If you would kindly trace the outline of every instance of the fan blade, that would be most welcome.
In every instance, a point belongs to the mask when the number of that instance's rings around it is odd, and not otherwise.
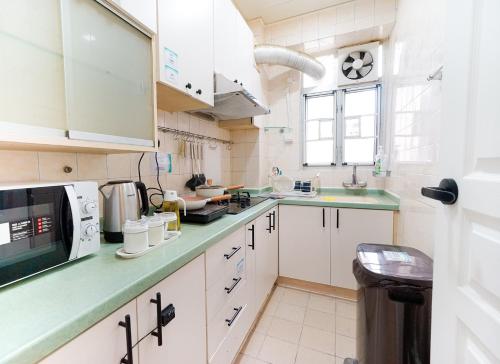
[[[342,65],[342,69],[345,70],[349,68],[352,68],[353,64],[354,63],[350,63],[344,62]]]
[[[372,65],[367,65],[369,66],[363,66],[359,71],[359,72],[362,76],[363,77],[364,77],[371,72],[372,68],[373,68]]]
[[[366,53],[368,53],[364,51],[360,51],[359,54],[359,56],[360,54],[359,59],[363,60],[365,56]]]
[[[351,69],[351,70],[346,76],[347,78],[352,79],[357,79],[357,71],[353,69]]]
[[[358,59],[362,58],[360,56],[360,52],[358,51],[354,51],[356,52],[352,52],[348,55],[353,58],[353,61],[357,59]]]
[[[369,65],[369,64],[373,63],[373,58],[370,52],[366,52],[365,57],[363,59],[363,66]]]
[[[360,79],[364,77],[363,76],[358,69],[357,71],[356,69],[356,75],[357,75],[356,79]]]

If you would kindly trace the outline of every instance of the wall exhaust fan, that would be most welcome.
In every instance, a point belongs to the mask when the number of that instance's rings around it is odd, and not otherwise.
[[[379,42],[373,42],[367,44],[339,49],[338,52],[339,65],[338,82],[338,86],[342,86],[368,82],[373,82],[378,80],[378,52]]]

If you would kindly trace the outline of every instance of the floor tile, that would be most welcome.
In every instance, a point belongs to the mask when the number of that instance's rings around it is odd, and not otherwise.
[[[266,335],[271,324],[272,318],[272,316],[264,314],[263,314],[256,325],[255,330],[255,332],[257,332],[265,335],[265,333]]]
[[[352,319],[356,319],[357,312],[356,308],[357,306],[356,302],[349,301],[340,299],[336,299],[336,313],[337,317],[340,316]]]
[[[267,362],[274,364],[294,364],[297,351],[297,345],[286,342],[282,340],[267,336],[265,339],[259,354],[258,358]]]
[[[287,320],[299,323],[303,323],[304,318],[305,314],[305,308],[281,302],[278,306],[277,311],[276,309],[275,317],[278,317]]]
[[[300,336],[302,329],[302,324],[286,320],[274,316],[269,329],[267,335],[289,342],[296,344],[299,342]]]
[[[306,307],[308,303],[310,295],[309,293],[297,290],[289,289],[287,289],[284,293],[282,299],[281,297],[281,302],[282,302],[302,307]]]
[[[335,332],[335,318],[334,314],[324,312],[311,309],[307,308],[304,321],[304,325],[310,326],[319,329],[330,332]]]
[[[299,347],[297,357],[295,364],[335,364],[335,357],[331,355],[303,347]]]
[[[300,341],[300,346],[316,350],[328,354],[335,355],[335,334],[304,325]]]
[[[335,332],[340,334],[346,336],[353,338],[356,338],[357,327],[357,322],[356,320],[340,316],[337,316],[336,321],[335,328]],[[307,314],[306,317],[307,319]]]
[[[268,364],[268,363],[252,357],[247,355],[240,354],[234,363],[235,364]]]
[[[355,358],[356,356],[356,340],[353,338],[348,337],[338,334],[336,334],[336,340],[335,338],[336,345],[335,349],[337,357],[348,358]]]
[[[270,316],[274,315],[277,309],[279,302],[275,301],[269,301],[264,310],[264,315],[270,315]]]
[[[260,350],[265,339],[265,335],[261,334],[262,333],[253,332],[252,336],[249,339],[242,351],[245,354],[247,354],[251,356],[257,357]]]
[[[311,294],[310,297],[308,304],[308,308],[328,313],[335,313],[335,299],[331,297],[324,296],[315,294]]]

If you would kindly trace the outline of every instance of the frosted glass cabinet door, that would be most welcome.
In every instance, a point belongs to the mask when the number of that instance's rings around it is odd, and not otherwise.
[[[69,0],[61,2],[65,76],[69,138],[150,146],[154,146],[154,108],[152,42],[151,37],[142,32],[94,0]]]
[[[66,126],[66,116],[64,86],[64,74],[59,0],[0,0],[0,122],[5,122],[22,125],[60,129],[62,133]],[[1,130],[5,130],[6,126],[2,125]]]

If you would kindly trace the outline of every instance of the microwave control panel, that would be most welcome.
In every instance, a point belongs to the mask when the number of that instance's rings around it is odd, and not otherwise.
[[[99,250],[100,244],[99,206],[98,193],[98,187],[96,182],[83,182],[74,182],[74,188],[80,208],[80,244],[77,255],[78,257],[93,253]]]

